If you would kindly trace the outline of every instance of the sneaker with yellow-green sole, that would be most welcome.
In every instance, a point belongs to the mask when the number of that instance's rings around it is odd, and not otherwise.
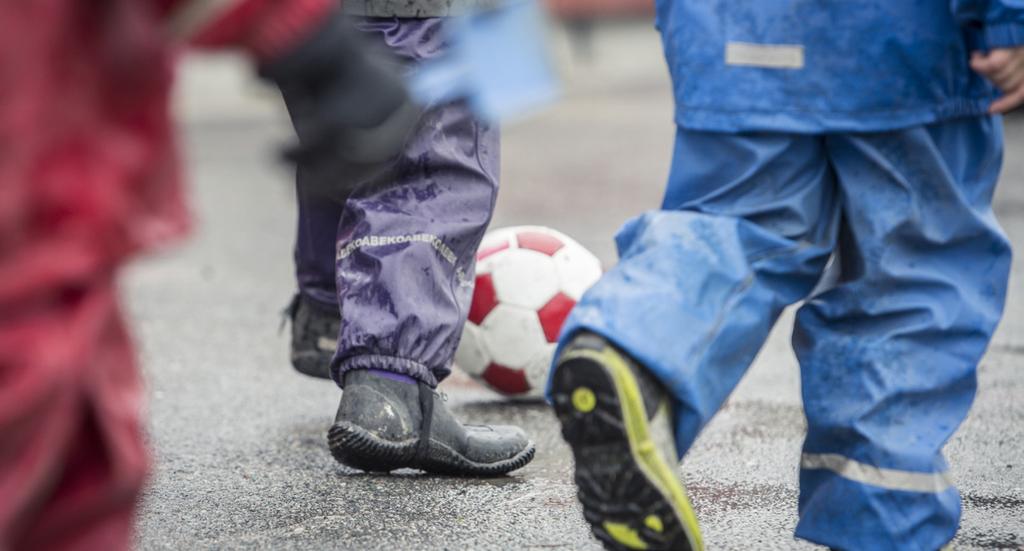
[[[601,337],[590,333],[581,333],[565,346],[552,376],[552,397],[564,438],[572,448],[575,460],[575,480],[585,519],[591,526],[594,534],[609,549],[638,549],[702,551],[703,543],[696,517],[679,474],[672,422],[672,405],[668,394],[659,382],[634,361]]]

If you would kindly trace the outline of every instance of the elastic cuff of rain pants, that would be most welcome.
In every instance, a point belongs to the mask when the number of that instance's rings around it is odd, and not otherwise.
[[[989,49],[1000,48],[1009,48],[1024,45],[1024,23],[1011,22],[1005,23],[987,24],[984,28],[984,40],[985,44]]]
[[[436,387],[439,381],[427,366],[418,362],[404,358],[384,355],[359,355],[342,359],[335,369],[334,377],[339,386],[343,386],[344,374],[349,371],[364,369],[374,369],[409,376],[425,383],[432,387]]]

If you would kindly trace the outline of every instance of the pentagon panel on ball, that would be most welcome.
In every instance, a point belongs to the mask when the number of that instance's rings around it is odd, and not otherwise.
[[[478,250],[474,294],[467,321],[455,359],[456,365],[471,376],[497,392],[510,396],[537,397],[542,396],[559,332],[570,311],[585,291],[598,280],[602,272],[599,260],[579,243],[556,230],[539,226],[519,226],[493,230],[484,237]]]

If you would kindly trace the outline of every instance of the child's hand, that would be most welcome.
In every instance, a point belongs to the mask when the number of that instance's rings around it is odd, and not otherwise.
[[[997,48],[985,53],[976,51],[972,53],[970,61],[971,68],[991,81],[1003,92],[1002,96],[991,104],[989,113],[1007,113],[1024,103],[1024,46],[1010,48]]]

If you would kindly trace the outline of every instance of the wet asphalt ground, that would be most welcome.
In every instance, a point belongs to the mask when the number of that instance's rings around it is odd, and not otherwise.
[[[141,549],[281,548],[328,549],[599,549],[581,518],[571,481],[571,455],[560,439],[554,417],[542,403],[509,403],[459,375],[444,384],[452,407],[468,422],[514,422],[529,430],[539,448],[535,462],[510,476],[486,481],[425,476],[412,471],[374,477],[337,465],[328,454],[325,436],[340,394],[333,384],[296,375],[288,365],[286,332],[279,333],[280,312],[294,288],[290,251],[296,217],[287,171],[271,158],[275,147],[289,138],[287,119],[274,93],[254,85],[236,58],[191,59],[182,75],[178,105],[192,180],[196,230],[188,243],[134,265],[125,280],[128,309],[134,318],[148,385],[148,425],[155,466],[139,522],[138,544]],[[672,135],[670,95],[657,37],[648,25],[618,25],[598,30],[591,45],[572,56],[564,35],[554,40],[566,66],[566,98],[538,116],[505,127],[503,149],[503,186],[494,225],[546,224],[570,234],[610,264],[614,259],[611,236],[626,217],[657,205],[668,166]],[[797,468],[803,431],[797,364],[787,344],[792,317],[784,316],[745,379],[681,465],[710,549],[815,549],[791,536],[796,522]],[[1024,255],[1017,254],[1005,319],[981,368],[977,402],[969,418],[947,447],[953,475],[963,493],[964,515],[956,549],[1022,549],[1024,539]],[[1019,251],[1024,249],[1024,116],[1007,122],[1007,158],[996,204],[997,215]]]

